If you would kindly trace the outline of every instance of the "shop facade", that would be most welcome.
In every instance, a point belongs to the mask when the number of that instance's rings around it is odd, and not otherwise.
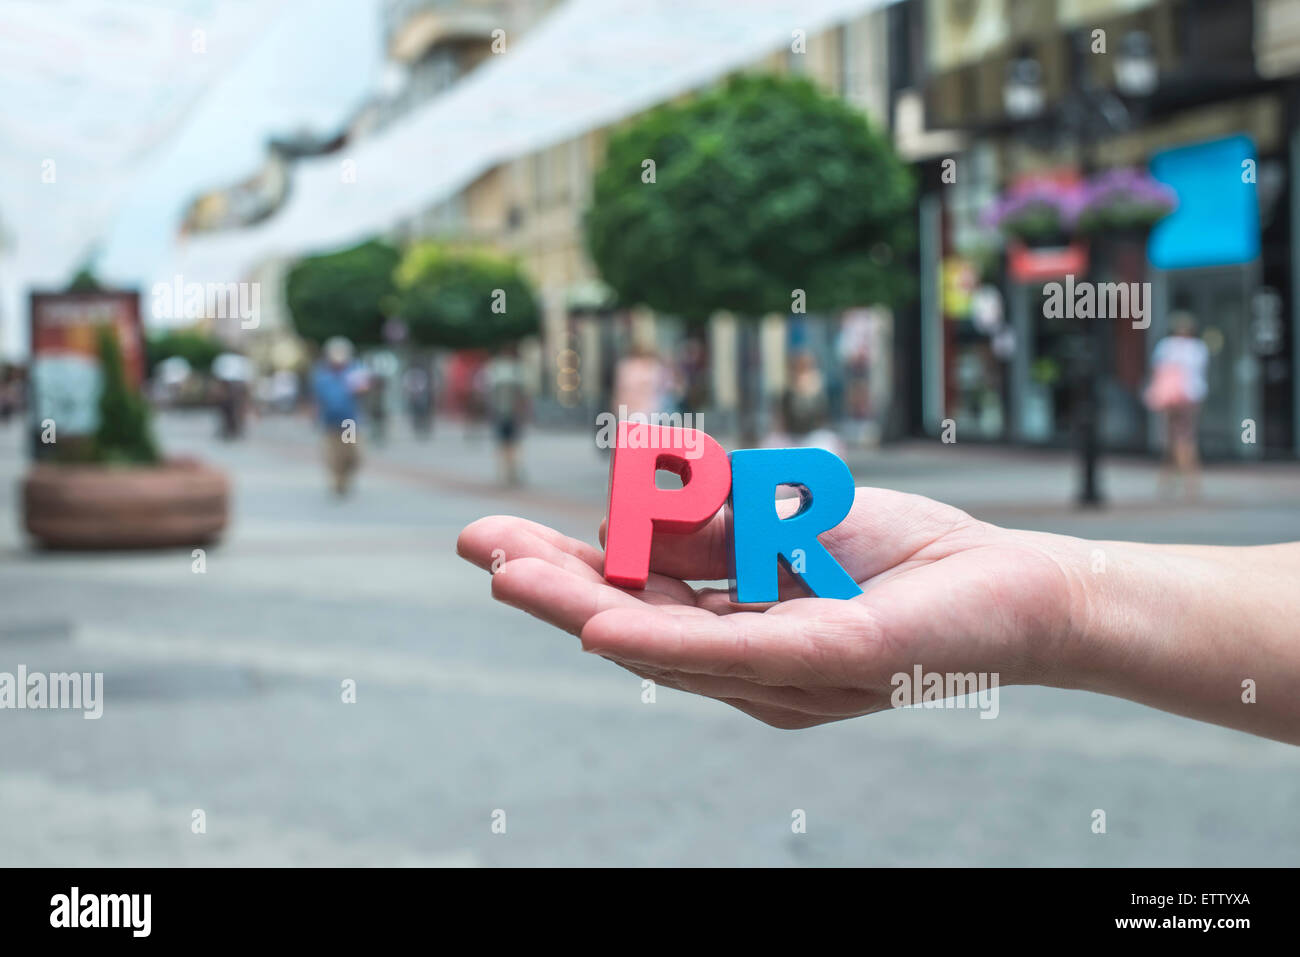
[[[1265,76],[1256,67],[1253,39],[1259,25],[1250,4],[1127,3],[1092,11],[1088,21],[1031,24],[1019,36],[1010,22],[1003,38],[967,57],[929,45],[933,69],[927,80],[927,122],[966,132],[970,144],[960,154],[923,163],[918,260],[923,293],[914,318],[920,330],[904,360],[916,368],[913,432],[937,437],[950,424],[964,440],[1067,447],[1078,442],[1080,375],[1095,361],[1098,432],[1105,450],[1155,454],[1163,447],[1162,423],[1142,403],[1152,353],[1177,311],[1193,315],[1210,352],[1209,390],[1200,421],[1202,452],[1215,460],[1294,457],[1300,449],[1300,358],[1295,347],[1300,316],[1291,282],[1298,259],[1291,235],[1300,207],[1292,185],[1297,174],[1296,89],[1291,75]],[[985,225],[982,213],[1025,177],[1067,179],[1117,167],[1144,170],[1178,195],[1178,208],[1147,235],[1106,237],[1060,253],[1059,262],[1036,273],[1017,268],[1015,250]],[[1069,104],[1070,75],[1063,45],[1094,22],[1114,38],[1139,32],[1152,38],[1161,81],[1151,95],[1128,103],[1131,123],[1092,141],[1043,135],[1054,109]],[[1141,297],[1115,314],[1081,320],[1047,307],[1055,284],[1123,284]],[[1014,122],[990,79],[1015,71],[1016,57],[1035,56],[1042,61],[1044,105],[1041,122]],[[1097,55],[1085,65],[1094,85],[1113,81],[1114,64]],[[928,31],[951,5],[935,0],[926,7]],[[1217,33],[1209,61],[1203,46]]]

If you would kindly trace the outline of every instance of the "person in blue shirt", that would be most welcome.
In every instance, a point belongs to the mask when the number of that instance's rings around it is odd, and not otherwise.
[[[366,391],[369,380],[363,367],[354,360],[354,347],[347,338],[333,337],[324,344],[322,358],[313,369],[312,382],[318,419],[324,430],[325,458],[334,491],[339,497],[347,494],[360,463],[358,424],[361,409],[358,396]]]

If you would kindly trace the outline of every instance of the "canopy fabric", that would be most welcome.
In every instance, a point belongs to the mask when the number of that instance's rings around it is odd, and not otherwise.
[[[273,105],[248,103],[248,83],[270,66],[273,83],[304,69],[282,44],[338,42],[337,31],[306,38],[305,31],[333,16],[354,39],[359,18],[377,18],[377,0],[305,0],[6,0],[0,9],[0,247],[0,355],[26,352],[25,291],[34,286],[59,286],[101,242],[106,279],[149,287],[156,282],[220,283],[245,280],[264,261],[333,249],[376,235],[452,196],[495,165],[621,119],[710,82],[771,52],[789,48],[796,30],[809,35],[889,2],[885,0],[569,0],[454,87],[380,132],[332,154],[295,163],[287,203],[274,216],[252,228],[169,240],[163,225],[153,248],[122,229],[124,197],[165,223],[178,215],[195,189],[221,187],[254,172],[264,131],[296,132],[288,123],[340,123],[356,104],[340,101],[368,85],[378,62],[353,49],[342,60],[357,72],[343,77],[350,90],[310,99],[320,75],[302,76],[308,89]],[[239,120],[224,149],[194,147],[212,139],[196,126]],[[167,155],[168,168],[194,166],[184,187],[174,177],[154,183],[152,158]],[[318,69],[340,70],[328,51]],[[226,110],[204,109],[216,97]],[[228,105],[237,90],[245,99]]]
[[[176,260],[159,271],[159,282],[177,273],[203,281],[235,281],[262,260],[338,248],[383,231],[449,197],[498,164],[618,120],[710,82],[773,51],[789,47],[797,30],[807,35],[885,4],[884,0],[572,0],[513,46],[507,37],[507,49],[447,93],[378,134],[334,154],[297,163],[289,200],[277,215],[254,228],[200,237],[178,244]]]
[[[280,12],[288,0],[177,0],[168,4],[149,0],[8,0],[0,6],[0,173],[0,283],[5,287],[0,306],[7,327],[26,311],[21,296],[28,286],[61,284],[94,247],[145,159],[185,124],[194,105],[215,81],[239,63],[221,51],[242,50],[267,20]]]

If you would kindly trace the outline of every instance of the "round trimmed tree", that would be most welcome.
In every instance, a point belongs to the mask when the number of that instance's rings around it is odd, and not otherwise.
[[[585,221],[588,250],[602,277],[626,304],[637,304],[699,323],[724,309],[744,319],[791,311],[801,289],[808,313],[828,314],[851,306],[899,302],[916,283],[902,259],[913,241],[914,180],[885,133],[872,126],[861,112],[797,76],[740,75],[684,104],[668,104],[652,110],[610,137],[605,163],[595,179],[593,199]]]
[[[530,282],[516,261],[486,250],[461,248],[437,243],[421,243],[409,248],[396,269],[397,308],[412,340],[423,345],[457,349],[475,348],[490,349],[538,333],[541,309]]]
[[[384,307],[394,291],[393,272],[400,259],[399,251],[385,242],[371,240],[354,247],[328,254],[306,257],[291,269],[286,279],[285,296],[297,333],[303,338],[318,344],[333,336],[344,336],[358,345],[374,345],[382,342],[382,331],[385,320]]]
[[[211,335],[194,328],[180,328],[161,331],[149,337],[146,344],[148,366],[151,374],[159,362],[172,357],[183,357],[196,372],[208,373],[215,358],[225,350],[221,342]]]

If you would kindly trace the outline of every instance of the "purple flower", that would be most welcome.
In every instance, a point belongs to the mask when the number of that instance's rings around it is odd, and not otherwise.
[[[1156,180],[1143,170],[1132,168],[1114,168],[1099,173],[1082,184],[1068,185],[1042,180],[1029,180],[1016,185],[1003,194],[981,217],[982,224],[1012,235],[1051,232],[1091,232],[1128,227],[1148,228],[1177,207],[1177,195],[1171,188]]]
[[[1063,229],[1073,221],[1080,201],[1079,188],[1042,181],[1026,181],[1014,186],[999,198],[981,217],[983,225],[1015,232],[1015,224],[1030,218],[1055,220]]]
[[[1171,188],[1155,179],[1144,171],[1133,168],[1115,168],[1103,172],[1091,178],[1081,190],[1080,200],[1071,221],[1075,225],[1083,217],[1104,219],[1119,213],[1142,218],[1153,222],[1172,212],[1177,205],[1177,195]]]

